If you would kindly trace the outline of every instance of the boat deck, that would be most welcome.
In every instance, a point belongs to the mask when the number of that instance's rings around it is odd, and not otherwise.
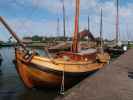
[[[133,49],[131,49],[120,57],[115,61],[106,67],[105,67],[99,71],[95,74],[90,77],[89,77],[76,86],[66,93],[66,94],[68,94],[63,97],[59,97],[55,99],[58,100],[83,100],[81,99],[88,100],[133,100],[133,60],[132,62],[133,56]]]
[[[77,54],[81,55],[85,55],[95,53],[98,51],[95,49],[88,49],[86,50],[81,50],[80,53]]]

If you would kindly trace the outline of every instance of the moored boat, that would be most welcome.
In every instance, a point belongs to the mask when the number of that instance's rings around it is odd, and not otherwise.
[[[91,73],[89,72],[93,72],[103,67],[107,62],[104,62],[107,61],[108,60],[108,56],[107,54],[106,56],[107,58],[101,59],[101,62],[102,60],[106,60],[102,62],[101,63],[100,60],[100,59],[94,59],[96,60],[92,59],[88,61],[86,56],[86,59],[81,61],[82,60],[73,60],[67,56],[62,57],[58,57],[58,56],[54,58],[50,59],[49,57],[44,57],[38,56],[36,55],[32,57],[30,63],[28,60],[27,61],[25,57],[28,56],[28,55],[23,52],[23,51],[16,49],[16,61],[17,61],[16,65],[18,72],[24,83],[27,87],[31,88],[35,86],[48,87],[60,87],[61,85],[62,79],[62,75],[64,71],[65,79],[65,86],[67,87],[72,86],[72,85],[74,82],[82,79],[89,74]],[[89,56],[95,56],[91,54],[87,56],[90,58]],[[98,63],[98,60],[100,61]],[[28,59],[30,59],[29,57]],[[30,57],[30,54],[29,56]]]
[[[78,26],[79,20],[79,8],[80,0],[76,0],[76,7],[75,26],[75,30],[72,43],[71,51],[63,52],[59,52],[54,55],[49,54],[48,50],[47,49],[45,50],[46,54],[46,56],[42,56],[36,52],[37,51],[27,49],[27,48],[17,36],[3,19],[1,16],[0,19],[3,24],[17,41],[20,45],[22,47],[17,47],[15,50],[16,68],[20,77],[23,81],[26,87],[27,86],[28,88],[39,87],[58,87],[58,88],[63,85],[63,87],[71,87],[75,81],[79,81],[85,77],[89,74],[104,67],[105,64],[107,64],[110,58],[108,54],[103,52],[99,52],[98,50],[90,50],[92,49],[84,50],[79,50],[79,35],[78,37],[79,29],[79,24]]]

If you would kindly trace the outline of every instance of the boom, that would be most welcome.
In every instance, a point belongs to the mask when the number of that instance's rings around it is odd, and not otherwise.
[[[20,39],[16,34],[6,22],[3,18],[3,17],[0,16],[0,21],[5,27],[9,32],[17,41],[26,51],[26,47]]]

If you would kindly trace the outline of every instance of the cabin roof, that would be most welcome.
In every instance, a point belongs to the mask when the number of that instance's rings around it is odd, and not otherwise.
[[[95,39],[93,35],[89,30],[86,29],[82,31],[80,33],[79,31],[80,38],[82,38],[88,36],[89,39],[94,40],[95,40]]]

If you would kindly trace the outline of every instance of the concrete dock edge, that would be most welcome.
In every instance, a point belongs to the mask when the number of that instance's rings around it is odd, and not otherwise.
[[[89,77],[84,80],[76,87],[72,88],[70,92],[64,96],[60,96],[55,99],[56,100],[133,100],[133,49],[131,49],[126,52],[126,53],[122,55],[116,60],[102,69],[100,70],[90,77]]]

